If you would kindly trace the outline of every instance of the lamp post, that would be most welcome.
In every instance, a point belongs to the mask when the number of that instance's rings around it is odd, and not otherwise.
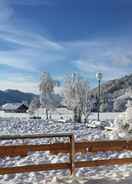
[[[101,84],[100,86],[101,82],[102,78],[103,78],[103,74],[100,72],[99,71],[96,75],[96,77],[98,81],[98,122],[100,119],[100,102],[101,88]]]

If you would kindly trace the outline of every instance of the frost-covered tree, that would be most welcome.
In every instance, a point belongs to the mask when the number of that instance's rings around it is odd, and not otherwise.
[[[54,89],[54,80],[53,80],[48,72],[44,72],[41,77],[40,87],[39,85],[40,92],[45,93],[43,94],[52,93]]]
[[[39,86],[40,94],[40,103],[43,108],[45,108],[46,118],[47,119],[49,119],[49,115],[48,111],[51,109],[53,109],[60,103],[60,99],[58,94],[57,96],[54,92],[54,88],[56,85],[56,81],[54,81],[51,77],[49,73],[45,72],[44,72],[41,78],[41,81]]]
[[[64,97],[64,102],[68,108],[72,110],[74,114],[74,121],[75,121],[81,122],[81,118],[83,114],[85,118],[86,121],[88,117],[91,110],[90,101],[90,89],[88,83],[88,82],[81,78],[79,74],[77,74],[75,73],[70,76],[67,76],[64,83],[64,91],[63,89]]]
[[[40,107],[40,102],[39,98],[35,97],[34,97],[31,102],[29,106],[29,109],[28,111],[32,116],[36,110]]]

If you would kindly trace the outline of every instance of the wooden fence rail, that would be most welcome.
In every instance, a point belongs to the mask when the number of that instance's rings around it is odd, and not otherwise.
[[[57,138],[55,137],[62,138],[66,137],[68,138],[68,142],[64,143],[54,143],[35,145],[31,144],[13,145],[0,145],[0,157],[3,158],[8,156],[11,157],[19,156],[23,157],[27,156],[29,152],[44,151],[50,151],[52,155],[53,154],[62,153],[68,153],[69,155],[69,162],[63,163],[46,164],[32,165],[12,167],[1,167],[0,170],[0,175],[9,174],[19,173],[30,172],[45,171],[52,170],[65,169],[69,169],[71,172],[71,174],[74,174],[76,168],[87,167],[92,167],[106,165],[110,165],[119,164],[117,165],[126,164],[132,164],[132,158],[111,159],[107,159],[90,161],[75,161],[75,157],[76,153],[93,153],[100,152],[115,151],[119,152],[120,151],[132,151],[132,140],[127,141],[127,140],[104,141],[84,142],[79,142],[75,143],[74,136],[73,134],[64,134],[40,135],[38,134],[36,135],[13,136],[0,136],[0,141],[5,140],[16,140],[18,139],[23,140],[28,139],[32,139]]]

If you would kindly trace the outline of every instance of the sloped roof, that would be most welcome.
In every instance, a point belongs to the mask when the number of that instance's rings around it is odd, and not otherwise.
[[[21,106],[26,104],[20,103],[6,103],[8,104],[4,104],[2,107],[3,110],[16,110]]]

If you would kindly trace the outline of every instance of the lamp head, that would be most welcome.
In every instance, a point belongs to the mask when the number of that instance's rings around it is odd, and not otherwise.
[[[104,75],[100,72],[99,71],[96,75],[97,80],[102,80],[103,76]]]

